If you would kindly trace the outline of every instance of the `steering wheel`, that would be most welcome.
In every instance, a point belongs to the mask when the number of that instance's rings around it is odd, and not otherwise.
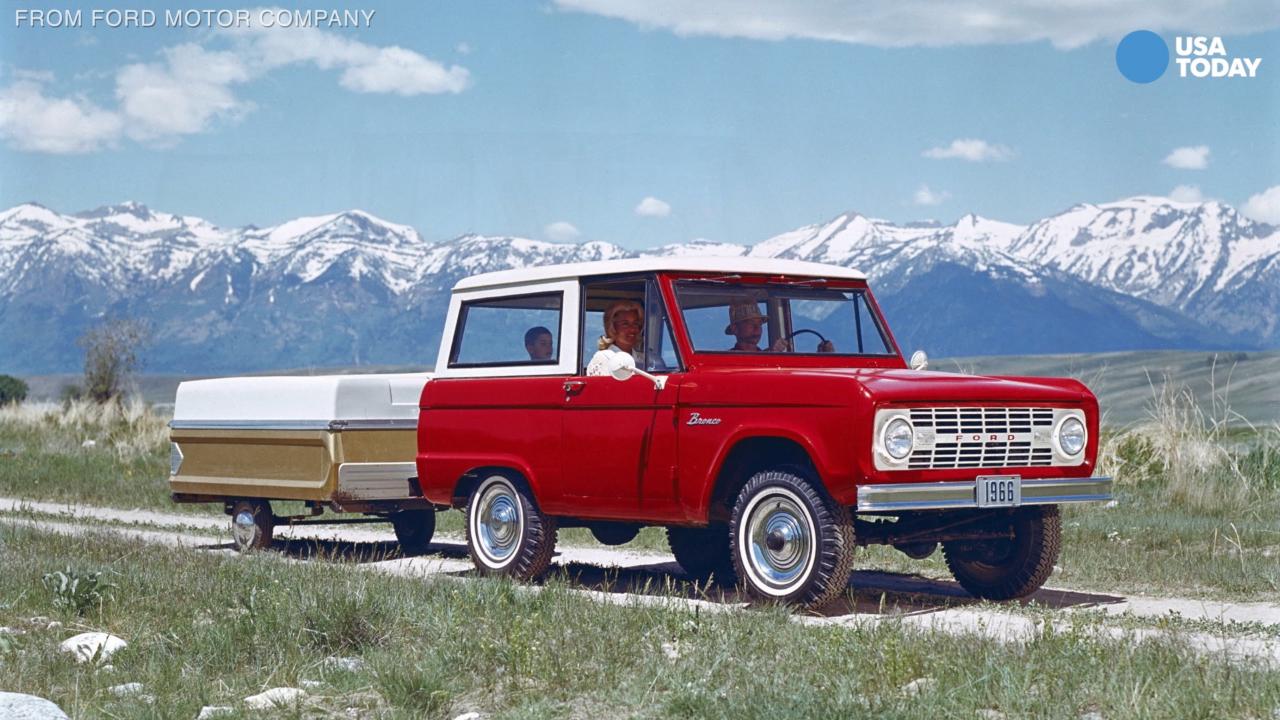
[[[792,332],[792,333],[781,338],[785,342],[794,349],[794,345],[791,344],[792,339],[801,334],[810,334],[819,338],[819,352],[822,345],[829,342],[822,334],[815,330],[811,329],[800,329]]]
[[[785,341],[789,342],[798,335],[805,334],[812,334],[819,338],[820,342],[823,343],[828,342],[826,338],[816,330],[808,329],[799,329],[782,338]]]

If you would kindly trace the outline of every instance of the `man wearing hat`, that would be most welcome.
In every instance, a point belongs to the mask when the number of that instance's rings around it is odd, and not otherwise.
[[[734,302],[729,307],[729,323],[725,329],[725,334],[735,336],[737,341],[731,351],[761,352],[760,343],[764,324],[768,322],[768,317],[760,313],[757,303],[753,301]],[[785,352],[791,350],[790,342],[779,337],[768,350],[772,352]],[[834,352],[834,345],[829,341],[823,341],[817,348],[818,352]]]

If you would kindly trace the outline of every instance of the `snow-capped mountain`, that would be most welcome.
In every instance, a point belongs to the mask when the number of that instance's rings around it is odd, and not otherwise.
[[[429,364],[433,361],[449,290],[458,278],[506,268],[628,257],[632,253],[604,241],[576,244],[476,235],[429,243],[412,227],[391,223],[359,210],[297,219],[272,227],[221,228],[202,219],[153,211],[135,202],[67,215],[30,203],[0,213],[0,372],[75,371],[81,358],[74,340],[88,327],[108,315],[141,317],[153,324],[155,341],[146,355],[150,370],[225,372],[300,366],[374,363]],[[749,245],[701,240],[642,251],[646,255],[744,255],[793,258],[858,267],[867,273],[904,348],[924,347],[936,355],[1088,351],[1168,347],[1280,347],[1280,230],[1247,220],[1220,203],[1190,204],[1140,196],[1103,205],[1080,205],[1025,227],[969,215],[950,225],[931,223],[896,224],[850,212]]]

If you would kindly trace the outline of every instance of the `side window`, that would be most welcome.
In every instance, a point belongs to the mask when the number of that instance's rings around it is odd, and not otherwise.
[[[865,293],[859,292],[854,295],[854,315],[857,338],[857,352],[862,354],[887,355],[894,352],[879,325],[868,303]]]
[[[553,365],[557,363],[562,322],[563,293],[555,292],[463,302],[460,310],[448,367],[467,367],[505,365]]]
[[[586,368],[599,350],[602,339],[612,332],[614,345],[620,348],[629,345],[638,367],[653,372],[667,372],[680,369],[679,362],[669,321],[658,289],[652,279],[607,280],[585,285],[583,289],[583,319],[582,346],[580,350],[581,368]],[[605,324],[606,313],[614,313],[615,325],[611,331]]]
[[[660,293],[655,283],[649,282],[647,289],[646,314],[647,320],[645,330],[646,360],[644,369],[651,372],[669,372],[679,370],[679,362],[675,346],[673,333]]]

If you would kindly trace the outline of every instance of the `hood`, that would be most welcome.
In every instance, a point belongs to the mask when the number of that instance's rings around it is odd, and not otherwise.
[[[876,401],[908,402],[919,401],[927,402],[950,401],[1050,402],[1077,403],[1093,398],[1092,394],[1085,385],[1077,380],[1069,378],[982,376],[942,372],[890,369],[886,370],[861,370],[850,372]]]
[[[874,403],[907,403],[950,404],[954,403],[1045,404],[1081,404],[1093,401],[1093,394],[1079,381],[1069,378],[980,376],[908,369],[759,367],[722,369],[703,372],[681,392],[682,401],[707,402],[721,396],[739,399],[747,388],[754,403],[771,405],[837,405],[860,404],[869,400]]]

